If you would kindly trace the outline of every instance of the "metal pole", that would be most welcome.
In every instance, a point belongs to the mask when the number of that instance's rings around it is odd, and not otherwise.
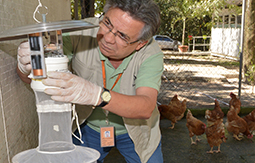
[[[243,48],[244,32],[245,14],[246,4],[246,0],[243,0],[242,9],[242,17],[241,32],[241,40],[240,59],[239,64],[240,62],[239,73],[239,86],[238,95],[240,99],[241,97],[241,87],[242,83],[241,85],[242,79],[242,74],[243,58]]]

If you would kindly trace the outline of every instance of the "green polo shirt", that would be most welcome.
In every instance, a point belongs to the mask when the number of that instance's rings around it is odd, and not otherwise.
[[[135,84],[135,88],[142,87],[150,87],[159,90],[161,81],[158,77],[158,70],[160,70],[162,66],[162,53],[159,55],[153,55],[145,60],[142,64],[136,77]],[[108,59],[108,58],[101,54],[101,53],[98,47],[100,59],[105,61],[106,78],[106,85],[107,89],[111,89],[116,80],[119,74],[124,72],[133,56],[135,53],[132,54],[123,60],[122,64],[116,69],[112,65]],[[100,126],[106,126],[106,115],[104,111],[101,107],[96,107],[93,111],[91,115],[86,119],[87,125],[96,131],[100,132]],[[113,113],[109,112],[108,119],[109,125],[114,126],[116,135],[119,135],[127,133],[127,131],[123,121],[123,118]],[[73,55],[72,45],[70,39],[69,34],[64,34],[65,37],[63,38],[64,44],[64,52],[70,60]],[[113,92],[119,92],[120,88],[121,78],[118,82],[112,90]]]
[[[105,65],[106,77],[106,88],[110,90],[114,84],[119,74],[124,72],[124,71],[128,65],[128,64],[132,58],[133,55],[131,55],[124,59],[121,65],[116,69],[115,69],[106,57],[100,53],[100,60],[104,60]],[[106,126],[106,115],[104,111],[101,107],[98,107],[93,110],[93,111],[86,121],[87,121],[87,125],[93,129],[98,132],[100,132],[100,126]],[[119,135],[127,133],[127,131],[124,125],[123,118],[113,113],[109,112],[108,117],[108,119],[109,125],[114,126],[116,135]],[[112,91],[117,92],[119,92],[121,77],[120,79],[112,90]]]

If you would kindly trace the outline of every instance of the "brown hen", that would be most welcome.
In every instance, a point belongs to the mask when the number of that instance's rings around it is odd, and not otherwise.
[[[241,102],[239,98],[237,98],[237,97],[232,91],[230,94],[231,100],[229,102],[229,109],[232,105],[233,106],[237,113],[238,114],[239,114],[241,107]]]
[[[239,136],[240,132],[241,133],[247,136],[247,138],[252,138],[253,136],[250,132],[248,128],[247,122],[242,118],[237,115],[236,111],[232,105],[230,108],[230,109],[227,114],[227,121],[225,125],[225,126],[228,131],[228,132],[233,133],[233,137],[237,140],[241,140],[241,138]]]
[[[206,110],[205,115],[206,120],[207,118],[207,125],[211,126],[210,125],[218,120],[221,120],[219,119],[223,120],[224,116],[224,114],[220,106],[218,101],[215,99],[215,105],[213,110]]]
[[[196,144],[196,142],[197,141],[200,141],[200,139],[198,139],[198,136],[204,134],[206,127],[205,123],[204,123],[200,120],[194,117],[189,109],[188,110],[186,116],[187,123],[186,124],[187,127],[189,131],[189,135],[191,139],[191,144]],[[194,142],[192,137],[195,135],[196,136],[196,141],[195,141]]]
[[[171,121],[172,126],[168,128],[170,128],[173,129],[178,120],[182,119],[186,110],[186,99],[185,99],[181,102],[177,97],[177,95],[175,95],[171,100],[169,104],[167,105],[159,105],[158,107],[160,114],[161,119],[163,119],[165,118]]]
[[[247,122],[247,123],[249,130],[251,133],[254,133],[255,129],[255,109],[247,115],[242,118]]]
[[[209,152],[208,150],[207,153],[215,153],[213,152],[217,153],[221,152],[220,150],[220,146],[224,140],[224,142],[226,142],[225,131],[223,121],[223,119],[219,119],[217,120],[210,124],[212,125],[206,127],[205,134],[206,132],[207,141],[211,148]],[[215,151],[213,151],[213,147],[216,146],[219,148]]]

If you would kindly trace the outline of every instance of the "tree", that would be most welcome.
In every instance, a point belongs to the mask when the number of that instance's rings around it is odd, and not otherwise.
[[[71,18],[77,20],[81,19],[81,5],[79,3],[80,0],[71,0]]]
[[[245,74],[245,81],[249,81],[252,82],[251,79],[253,79],[254,81],[255,75],[254,77],[255,68],[254,70],[255,60],[255,29],[254,25],[255,21],[255,0],[250,0],[246,5],[245,19],[244,36],[244,40],[243,59],[244,63],[243,68]]]
[[[186,24],[187,20],[191,20],[198,19],[202,20],[204,17],[208,16],[212,17],[213,13],[215,15],[217,15],[222,8],[224,4],[224,0],[204,0],[206,1],[200,0],[184,0],[182,1],[176,0],[177,8],[173,8],[177,14],[173,22],[173,24],[174,24],[179,21],[182,21],[183,25],[182,38],[182,44],[184,44],[185,36]]]
[[[170,26],[168,25],[172,26],[167,28],[172,31],[170,31],[170,33],[180,35],[180,29],[181,27],[182,44],[185,44],[185,40],[186,28],[187,26],[191,27],[191,31],[197,30],[199,34],[204,35],[201,33],[201,29],[204,28],[206,32],[205,31],[206,34],[210,33],[211,28],[212,24],[212,16],[213,14],[217,15],[219,11],[222,7],[224,4],[224,0],[157,0],[157,2],[160,8],[161,12],[161,19],[163,20],[161,26]]]
[[[103,13],[103,9],[105,2],[105,0],[96,0],[95,3],[95,15],[101,15]]]
[[[158,31],[158,34],[165,35],[167,35],[174,39],[180,39],[178,38],[182,36],[179,33],[179,32],[174,33],[172,29],[171,20],[174,18],[175,14],[176,13],[168,9],[173,6],[175,6],[174,5],[173,1],[165,0],[156,0],[156,2],[158,5],[160,9],[161,19],[161,23],[160,27]],[[177,29],[176,31],[178,31]]]
[[[176,1],[175,0],[177,8],[176,6],[175,8],[175,6],[170,9],[176,12],[176,17],[174,17],[172,24],[172,25],[174,29],[174,25],[179,21],[182,21],[183,25],[181,26],[183,27],[182,30],[182,45],[184,45],[185,35],[186,21],[188,18],[192,18],[193,16],[192,4],[195,3],[191,0],[185,0],[181,1],[177,0]]]
[[[83,19],[89,17],[94,17],[95,14],[94,7],[95,0],[80,0],[81,10],[81,18]]]
[[[103,7],[105,3],[105,0],[70,0],[71,4],[71,15],[72,19],[78,20],[79,19],[83,19],[87,17],[94,17],[96,15],[101,15],[103,11]]]

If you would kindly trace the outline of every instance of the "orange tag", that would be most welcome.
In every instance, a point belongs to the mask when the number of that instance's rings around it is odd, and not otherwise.
[[[101,127],[100,130],[101,143],[101,147],[110,147],[114,146],[114,127],[112,126],[108,127]]]

